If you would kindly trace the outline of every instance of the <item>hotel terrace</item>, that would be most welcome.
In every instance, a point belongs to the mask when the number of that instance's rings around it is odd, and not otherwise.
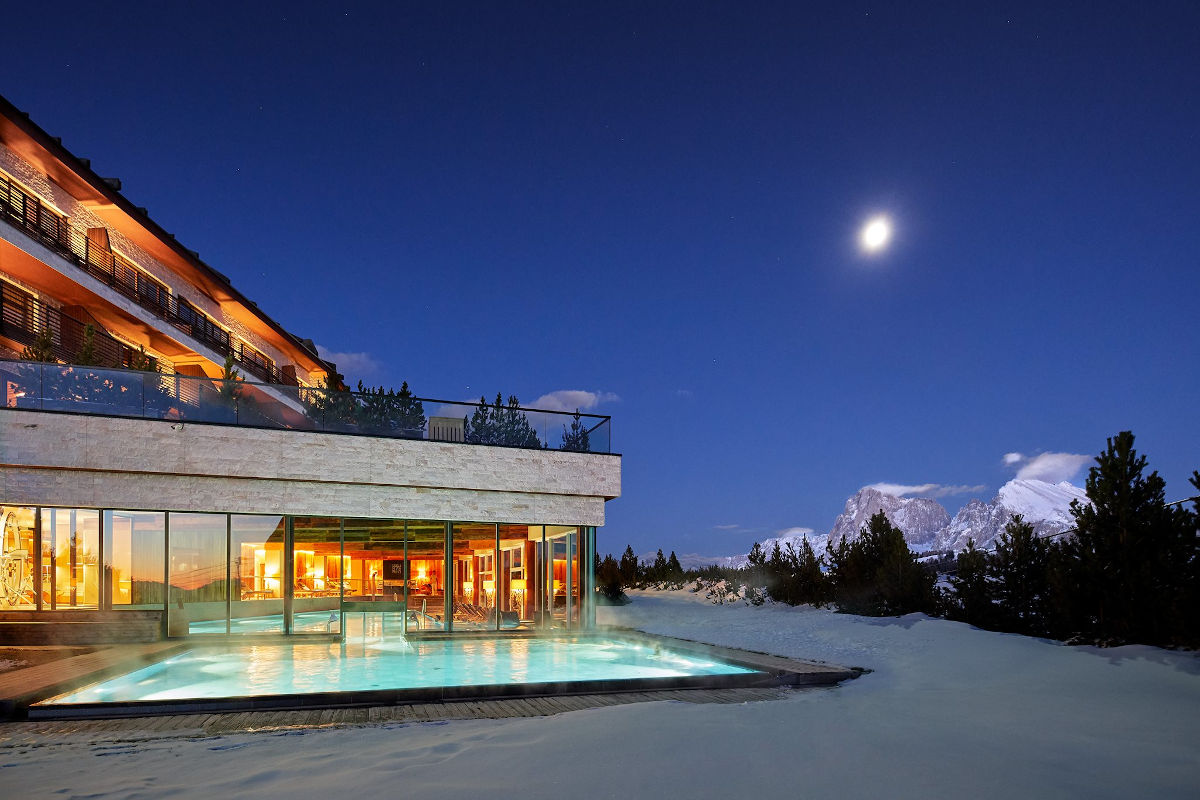
[[[344,391],[335,365],[322,359],[311,341],[290,333],[120,193],[121,181],[100,176],[4,99],[0,103],[0,643],[150,642],[172,638],[345,636],[347,616],[385,615],[412,637],[583,630],[594,624],[592,557],[607,501],[620,495],[620,458],[611,452],[608,417]]]

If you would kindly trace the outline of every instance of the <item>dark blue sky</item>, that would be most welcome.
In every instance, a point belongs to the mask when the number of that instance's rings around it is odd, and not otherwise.
[[[348,378],[395,385],[406,379],[418,394],[455,399],[514,392],[526,403],[558,390],[586,390],[605,397],[593,410],[614,415],[614,447],[624,454],[624,497],[610,505],[601,550],[664,548],[713,554],[744,552],[752,541],[796,525],[827,531],[847,496],[867,483],[930,484],[952,512],[972,495],[988,498],[1024,464],[1043,476],[1064,477],[1078,461],[1040,453],[1095,455],[1116,431],[1131,428],[1177,498],[1200,461],[1200,312],[1200,6],[1195,3],[598,4],[287,4],[63,5],[6,21],[2,93],[101,172],[124,179],[125,193],[290,329],[339,354]],[[856,229],[875,211],[890,214],[897,232],[887,253],[867,259],[856,248]]]

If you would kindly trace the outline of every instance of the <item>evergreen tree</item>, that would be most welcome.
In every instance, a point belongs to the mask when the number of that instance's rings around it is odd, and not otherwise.
[[[57,363],[58,359],[55,354],[55,345],[53,333],[48,324],[39,331],[34,341],[23,350],[20,356],[22,360],[46,363]]]
[[[627,588],[632,588],[638,586],[640,582],[640,574],[639,563],[637,557],[632,549],[631,545],[628,545],[622,556],[619,563],[619,568],[622,585]]]
[[[519,407],[518,398],[514,395],[509,395],[507,406],[498,410],[497,416],[501,433],[501,443],[509,446],[531,448],[541,448],[542,444],[526,415]],[[500,396],[496,399],[498,406]]]
[[[588,430],[582,421],[579,409],[577,409],[573,416],[571,425],[569,429],[564,425],[563,430],[562,442],[560,449],[568,451],[581,452],[589,452],[590,447]]]
[[[996,613],[994,601],[994,590],[988,572],[988,561],[987,554],[977,549],[973,540],[968,540],[967,548],[957,555],[955,573],[950,580],[953,599],[949,614],[952,618],[980,627],[989,628],[994,624]]]
[[[325,430],[352,430],[357,426],[358,404],[354,396],[327,374],[315,390],[305,390],[302,395],[310,417],[318,428]]]
[[[92,324],[88,323],[85,327],[80,346],[75,358],[74,363],[82,366],[100,366],[99,359],[96,349],[95,334],[95,328]]]
[[[1003,629],[1032,635],[1046,634],[1050,588],[1048,572],[1048,543],[1035,535],[1033,526],[1025,521],[1020,515],[1015,515],[997,539],[995,552],[988,561],[989,574],[994,581],[995,595],[998,601],[999,623]]]
[[[798,602],[819,605],[824,604],[827,594],[825,577],[822,568],[822,561],[816,554],[807,538],[803,538],[797,556],[796,579],[799,586],[798,597]]]
[[[146,352],[145,347],[139,344],[138,350],[130,353],[128,369],[147,372],[155,372],[156,368],[153,362]]]
[[[227,355],[224,362],[217,394],[217,402],[228,409],[237,410],[238,401],[242,394],[242,387],[238,385],[242,379],[240,372],[236,369],[232,355]]]
[[[667,580],[674,583],[678,584],[682,582],[684,578],[684,571],[674,551],[672,549],[667,561]]]
[[[395,397],[396,417],[397,423],[396,427],[400,434],[409,438],[422,438],[426,423],[422,401],[413,395],[405,380]]]
[[[831,546],[827,548],[835,598],[841,611],[878,616],[900,615],[917,611],[933,612],[936,606],[934,587],[936,575],[917,562],[914,554],[909,549],[900,530],[892,525],[881,510],[872,516],[855,541],[847,542],[844,538],[836,549]]]
[[[492,416],[492,411],[482,395],[479,404],[469,419],[464,416],[464,441],[473,444],[496,444],[497,435],[496,426]],[[501,397],[498,393],[495,406],[499,408],[501,401]]]
[[[1196,527],[1190,511],[1181,506],[1165,507],[1165,483],[1156,471],[1144,476],[1147,461],[1134,450],[1134,435],[1126,430],[1111,438],[1091,469],[1085,487],[1090,504],[1072,502],[1071,511],[1076,521],[1076,534],[1069,544],[1074,566],[1078,602],[1075,623],[1086,637],[1105,643],[1134,642],[1165,645],[1183,643],[1189,628],[1194,628],[1195,608],[1186,607],[1188,596],[1186,589],[1196,554]]]
[[[667,575],[667,561],[660,547],[657,551],[656,557],[654,561],[647,570],[646,580],[650,583],[660,583],[666,579]]]
[[[620,563],[609,553],[596,567],[596,575],[597,591],[612,603],[619,603],[626,600],[622,587],[622,577]]]
[[[470,419],[464,417],[464,438],[467,443],[498,445],[533,448],[541,448],[542,444],[524,412],[519,408],[519,402],[516,396],[510,396],[506,405],[502,398],[502,394],[498,393],[493,404],[489,406],[483,397]]]

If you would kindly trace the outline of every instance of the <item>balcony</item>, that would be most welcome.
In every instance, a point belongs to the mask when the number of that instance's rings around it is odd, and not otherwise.
[[[0,407],[77,414],[148,419],[272,429],[306,431],[534,449],[548,449],[611,454],[611,416],[528,408],[500,403],[466,403],[423,398],[392,392],[342,392],[288,385],[230,381],[149,372],[0,359]]]
[[[0,218],[58,254],[81,269],[189,336],[214,350],[222,357],[231,356],[245,372],[269,383],[287,384],[293,380],[263,356],[237,340],[187,301],[172,294],[161,284],[133,267],[129,261],[112,251],[107,240],[107,232],[100,236],[70,224],[67,219],[0,174]]]
[[[20,345],[33,345],[41,332],[48,329],[51,334],[54,356],[66,363],[76,358],[85,340],[87,327],[91,323],[93,330],[93,343],[96,358],[104,363],[132,367],[139,352],[112,336],[99,323],[83,321],[39,301],[33,294],[0,280],[0,336]],[[155,359],[147,357],[151,368],[156,370],[159,366]]]

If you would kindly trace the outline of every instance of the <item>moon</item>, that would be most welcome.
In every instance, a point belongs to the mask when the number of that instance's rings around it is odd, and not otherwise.
[[[875,254],[883,251],[891,241],[893,230],[891,221],[885,216],[879,215],[868,220],[859,231],[859,244],[864,253]]]

